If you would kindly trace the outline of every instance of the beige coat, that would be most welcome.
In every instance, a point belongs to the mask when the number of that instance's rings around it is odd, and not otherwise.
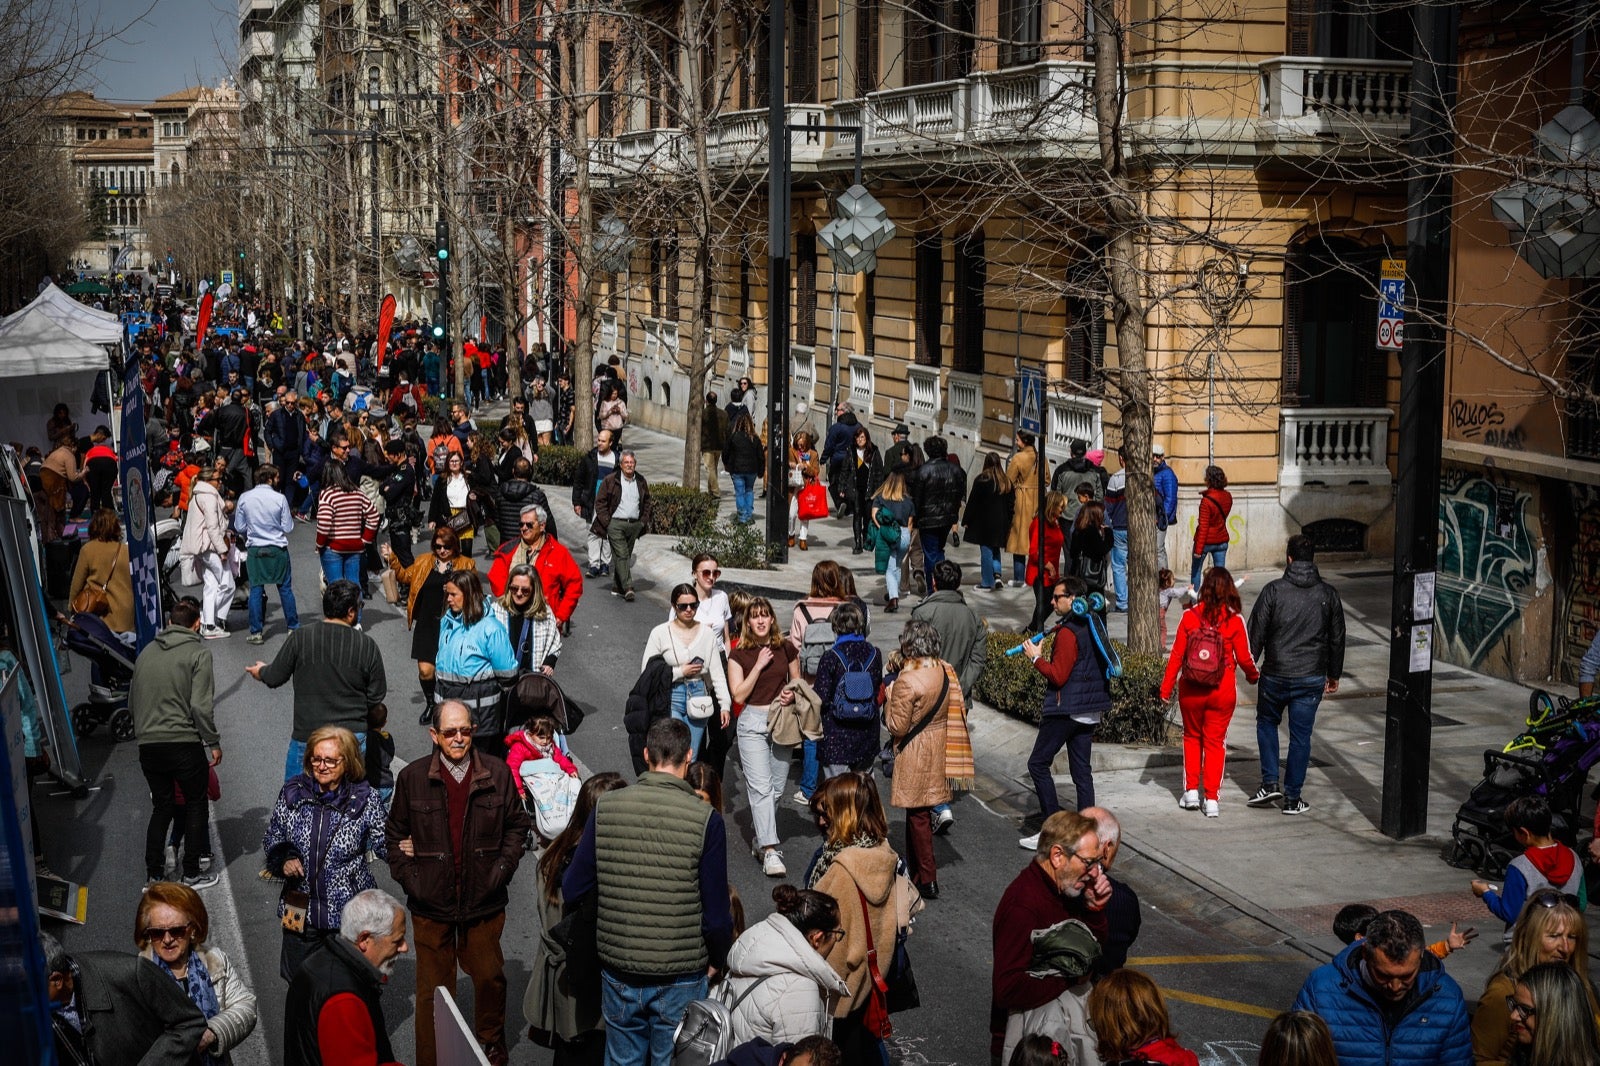
[[[1026,556],[1029,550],[1028,530],[1030,521],[1036,517],[1039,503],[1037,464],[1037,453],[1034,448],[1021,449],[1013,455],[1007,466],[1007,475],[1014,488],[1014,510],[1011,528],[1005,546],[1007,551],[1015,555]],[[1048,483],[1049,469],[1046,463],[1045,478]]]
[[[896,756],[890,804],[905,809],[926,808],[951,801],[946,769],[947,725],[951,706],[962,707],[964,698],[954,669],[940,660],[923,659],[907,663],[889,690],[884,709],[885,723],[892,737],[902,737],[927,715],[937,701],[944,679],[948,678],[949,688],[943,705],[933,712],[933,717]]]
[[[117,632],[133,632],[136,627],[134,595],[127,545],[119,541],[90,540],[84,544],[80,552],[69,590],[69,603],[91,580],[96,587],[105,585],[110,609],[104,619],[109,628]]]
[[[871,936],[881,974],[885,976],[893,957],[897,930],[909,927],[912,916],[923,906],[910,882],[894,873],[899,857],[886,841],[874,848],[845,847],[813,887],[836,900],[845,937],[829,955],[827,962],[844,981],[850,993],[835,1005],[834,1017],[845,1017],[865,1004],[868,993],[868,932],[863,917],[863,896],[871,923]]]

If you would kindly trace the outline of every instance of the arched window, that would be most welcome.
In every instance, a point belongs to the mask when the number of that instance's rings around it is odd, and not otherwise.
[[[172,185],[176,186],[182,183],[181,169],[178,161],[173,161],[170,166],[170,180]]]
[[[1338,238],[1318,238],[1292,246],[1286,256],[1282,390],[1283,407],[1381,407],[1387,404],[1388,355],[1376,349],[1377,273],[1383,250]]]

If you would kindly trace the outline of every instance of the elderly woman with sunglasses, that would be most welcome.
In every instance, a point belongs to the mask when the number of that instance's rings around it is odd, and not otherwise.
[[[545,601],[537,572],[530,564],[520,564],[511,568],[508,574],[505,594],[497,601],[504,610],[509,637],[517,656],[519,672],[539,671],[548,676],[552,675],[563,646],[559,623]]]
[[[435,699],[435,661],[437,656],[440,620],[444,612],[444,584],[449,575],[455,572],[474,569],[473,560],[460,552],[459,538],[448,526],[434,528],[431,540],[431,554],[419,557],[407,568],[387,545],[380,548],[381,556],[395,572],[399,582],[407,587],[406,620],[412,634],[411,656],[416,663],[424,702],[418,724],[429,724]]]
[[[140,954],[177,981],[206,1019],[206,1027],[197,1050],[200,1066],[224,1066],[231,1061],[229,1053],[249,1036],[257,1024],[257,1001],[241,970],[236,970],[223,952],[206,943],[209,927],[208,912],[196,890],[177,882],[157,882],[146,886],[136,911],[135,942]]]
[[[303,772],[285,782],[271,813],[263,841],[267,871],[284,879],[278,912],[284,926],[279,974],[289,982],[308,953],[324,939],[338,935],[341,909],[355,894],[377,886],[365,857],[370,850],[382,861],[387,855],[384,827],[387,810],[368,782],[361,751],[354,734],[342,727],[326,726],[313,731],[306,743]]]
[[[671,669],[671,714],[688,725],[691,735],[691,751],[697,759],[704,743],[707,726],[715,722],[718,728],[725,729],[731,719],[731,698],[719,643],[711,627],[697,620],[700,601],[692,584],[680,583],[671,589],[672,620],[656,626],[649,635],[641,660],[641,671],[658,655]]]
[[[1496,970],[1490,976],[1472,1018],[1471,1029],[1474,1061],[1479,1066],[1510,1063],[1517,1055],[1517,1040],[1507,1003],[1524,975],[1535,967],[1551,962],[1569,966],[1581,977],[1585,988],[1590,988],[1591,1013],[1600,1013],[1600,1003],[1596,1003],[1588,972],[1588,939],[1585,920],[1572,901],[1555,890],[1546,888],[1530,894]]]

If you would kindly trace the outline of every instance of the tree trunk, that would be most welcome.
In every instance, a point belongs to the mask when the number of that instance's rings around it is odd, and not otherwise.
[[[679,83],[680,111],[687,118],[693,141],[694,199],[692,218],[694,249],[694,267],[691,282],[688,388],[682,485],[698,489],[701,464],[701,429],[708,364],[706,346],[710,296],[706,283],[709,273],[713,229],[711,219],[714,196],[706,133],[707,117],[703,104],[703,81],[713,73],[702,69],[702,51],[692,44],[684,48],[687,77],[681,84],[670,77],[663,80],[668,87]],[[680,39],[686,42],[699,41],[702,12],[699,0],[683,0]],[[678,314],[679,309],[671,307],[670,313]]]
[[[575,335],[567,353],[575,402],[573,425],[574,444],[585,452],[594,446],[594,399],[589,386],[593,367],[591,353],[598,301],[597,274],[593,260],[594,221],[592,191],[589,164],[588,120],[592,96],[581,92],[568,95],[569,147],[575,161],[574,178],[577,241],[574,249],[577,278]],[[577,88],[585,85],[587,16],[581,14],[568,24],[570,49],[564,69],[570,72],[570,84]]]
[[[516,235],[513,215],[508,202],[505,214],[505,229],[503,241],[505,272],[501,281],[502,289],[501,312],[505,316],[503,346],[507,363],[507,389],[509,397],[513,400],[523,395],[520,336],[523,319],[522,314],[516,310],[521,305],[521,293],[516,271]]]
[[[1128,647],[1135,653],[1160,654],[1156,569],[1157,553],[1156,505],[1151,452],[1153,424],[1151,379],[1145,345],[1146,302],[1139,259],[1145,218],[1126,174],[1122,140],[1122,27],[1114,0],[1091,0],[1095,21],[1095,65],[1094,104],[1101,160],[1100,191],[1107,231],[1106,265],[1117,344],[1116,380],[1122,432],[1122,461],[1127,474],[1128,554]]]

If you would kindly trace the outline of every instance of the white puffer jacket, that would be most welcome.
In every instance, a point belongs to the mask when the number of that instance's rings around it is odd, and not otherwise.
[[[757,981],[766,978],[733,1011],[734,1043],[745,1043],[759,1036],[774,1044],[796,1042],[810,1035],[829,1035],[832,1030],[834,1005],[849,992],[845,983],[790,920],[777,912],[747,930],[730,949],[728,987],[725,1000],[730,1006]]]

